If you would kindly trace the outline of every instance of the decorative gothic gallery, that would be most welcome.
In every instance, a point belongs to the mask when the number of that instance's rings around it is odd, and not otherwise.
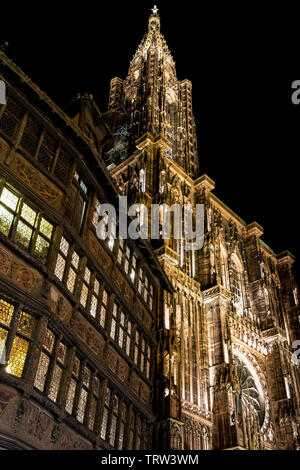
[[[160,29],[159,12],[155,6],[150,16],[148,30],[131,61],[126,79],[112,78],[108,109],[103,113],[91,95],[77,95],[65,113],[0,49],[0,79],[6,84],[7,102],[0,109],[0,448],[5,449],[120,449],[166,449],[199,450],[222,449],[300,449],[300,367],[293,353],[293,345],[300,340],[299,295],[292,271],[294,257],[289,251],[277,254],[261,240],[263,228],[255,222],[248,225],[214,194],[215,183],[199,169],[196,131],[192,105],[192,83],[188,80],[178,81],[173,59]],[[119,195],[127,195],[129,204],[187,204],[203,204],[205,209],[204,248],[187,252],[184,239],[167,238],[153,241],[109,238],[105,241],[99,240],[95,231],[99,221],[98,208],[103,203],[118,204]]]

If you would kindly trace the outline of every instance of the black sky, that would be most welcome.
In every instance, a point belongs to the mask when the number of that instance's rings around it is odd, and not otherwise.
[[[299,77],[292,69],[297,69],[300,60],[295,54],[289,68],[287,37],[283,26],[293,29],[293,11],[286,16],[272,4],[266,13],[262,11],[261,2],[239,2],[232,4],[211,2],[205,10],[202,3],[188,0],[180,3],[157,0],[162,24],[162,30],[175,60],[179,79],[189,78],[193,83],[193,102],[199,138],[200,173],[207,173],[216,183],[215,194],[248,223],[257,220],[265,229],[263,240],[277,252],[287,249],[294,253],[298,259],[296,275],[300,281],[300,252],[298,231],[299,177],[298,165],[300,142],[300,108],[291,104],[291,83]],[[146,31],[148,18],[154,1],[94,3],[89,0],[81,4],[68,4],[67,10],[62,10],[63,3],[41,3],[34,16],[19,17],[23,20],[19,28],[0,29],[2,37],[10,43],[7,53],[38,85],[63,107],[80,91],[93,93],[102,111],[106,110],[110,79],[116,76],[125,77],[133,54]],[[21,39],[12,39],[15,29]]]

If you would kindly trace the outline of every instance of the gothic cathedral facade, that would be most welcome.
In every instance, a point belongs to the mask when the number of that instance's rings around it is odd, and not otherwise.
[[[174,61],[160,29],[160,17],[155,6],[149,20],[148,31],[132,59],[126,79],[114,78],[111,82],[108,112],[104,115],[113,130],[114,138],[105,153],[106,161],[120,193],[136,203],[168,205],[178,204],[205,204],[205,240],[203,250],[185,252],[184,243],[171,237],[156,247],[156,253],[174,288],[174,294],[165,293],[164,305],[157,318],[158,351],[157,356],[157,410],[160,420],[156,433],[165,448],[189,449],[295,449],[300,447],[300,383],[299,366],[292,362],[292,344],[300,338],[300,326],[298,289],[292,274],[293,256],[288,251],[278,255],[259,239],[263,234],[263,228],[255,222],[248,225],[213,194],[215,183],[206,175],[200,176],[199,170],[196,131],[192,105],[192,83],[188,80],[178,81]]]

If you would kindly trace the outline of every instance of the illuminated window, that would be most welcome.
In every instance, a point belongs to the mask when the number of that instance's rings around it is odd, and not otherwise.
[[[221,244],[220,257],[221,277],[223,287],[229,289],[229,281],[228,262],[226,252],[223,246]]]
[[[148,424],[145,419],[141,416],[134,410],[132,410],[131,415],[129,437],[127,446],[128,450],[145,450],[149,449],[149,442],[150,428]]]
[[[143,169],[141,169],[139,174],[140,182],[140,188],[141,192],[145,192],[146,190],[146,171]]]
[[[2,343],[1,348],[1,357],[5,346],[6,358],[8,359],[6,363],[5,372],[16,377],[20,378],[22,377],[30,345],[33,339],[36,325],[36,321],[35,317],[25,312],[17,313],[14,306],[3,299],[0,299],[0,339]],[[12,327],[13,321],[15,322],[16,326],[15,332],[13,334]]]
[[[80,258],[74,249],[67,241],[64,237],[62,237],[58,254],[54,273],[60,281],[65,283],[68,289],[72,294],[74,293],[78,275]]]
[[[53,225],[26,202],[12,189],[8,186],[3,188],[0,199],[0,230],[4,235],[13,237],[14,241],[37,258],[44,264],[46,264],[53,232]],[[11,229],[15,224],[15,230]]]
[[[127,408],[124,402],[119,398],[117,394],[112,391],[108,386],[105,393],[105,401],[104,405],[101,429],[101,438],[106,441],[114,448],[121,450],[123,449],[127,416]]]
[[[130,275],[130,278],[133,284],[135,282],[136,272],[136,265],[137,261],[135,256],[133,255],[132,259],[132,263]]]
[[[123,349],[125,353],[129,356],[130,355],[131,341],[132,328],[132,324],[128,318],[117,304],[115,302],[113,309],[112,321],[111,326],[111,338],[115,340],[121,349]]]
[[[85,366],[83,370],[82,385],[81,389],[79,393],[79,398],[76,417],[79,422],[83,424],[85,419],[87,405],[88,397],[90,392],[91,382],[91,372],[89,368]]]
[[[56,350],[57,355],[54,367],[50,381],[48,396],[51,401],[56,402],[58,397],[62,380],[63,374],[66,364],[67,347],[62,343],[58,343]]]
[[[151,366],[151,354],[152,354],[150,345],[148,345],[145,339],[137,329],[135,334],[134,355],[134,362],[141,372],[146,375],[147,378],[150,378]]]
[[[101,428],[101,439],[106,440],[108,433],[108,424],[111,407],[111,391],[109,387],[107,387],[105,393],[105,399],[103,412]]]
[[[67,348],[65,344],[58,341],[54,333],[49,329],[47,329],[44,339],[41,353],[37,371],[34,383],[35,388],[42,392],[47,394],[50,400],[56,403],[58,396],[66,364],[67,354]]]
[[[118,256],[118,262],[121,266],[122,265],[124,252],[124,241],[123,239],[119,239],[119,243]]]
[[[100,391],[100,382],[98,378],[99,377],[94,377],[91,397],[90,408],[88,416],[88,428],[92,431],[98,431],[95,429],[96,419],[97,414],[98,412]]]
[[[87,268],[86,267],[85,272],[84,279],[82,288],[81,293],[80,301],[81,305],[85,308],[87,305],[88,297],[90,288],[91,276],[91,271]]]
[[[69,386],[68,391],[65,409],[68,414],[72,415],[73,413],[75,400],[77,388],[79,381],[79,376],[81,367],[81,363],[78,357],[75,357],[73,361],[72,368],[72,374]]]
[[[243,314],[244,304],[244,296],[243,287],[244,285],[243,280],[243,276],[241,267],[238,262],[234,259],[232,259],[231,268],[232,276],[231,283],[231,287],[235,305],[237,310],[238,315],[242,315]]]

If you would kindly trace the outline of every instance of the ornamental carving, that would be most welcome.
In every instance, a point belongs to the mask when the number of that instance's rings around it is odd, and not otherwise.
[[[18,157],[15,164],[16,168],[15,171],[19,178],[41,196],[45,200],[50,203],[54,203],[57,199],[59,197],[60,193],[51,186],[46,178],[41,175],[41,173],[32,167],[20,157]]]
[[[0,247],[0,272],[1,272],[6,275],[8,275],[11,269],[11,260],[9,255],[4,249]]]
[[[12,394],[3,390],[0,390],[0,419],[3,414],[5,410],[9,404],[13,396]]]
[[[18,423],[18,427],[21,427],[23,432],[24,432],[36,439],[42,441],[50,427],[52,422],[51,418],[36,407],[31,404],[28,400],[22,399],[19,405],[17,412],[16,420]]]

